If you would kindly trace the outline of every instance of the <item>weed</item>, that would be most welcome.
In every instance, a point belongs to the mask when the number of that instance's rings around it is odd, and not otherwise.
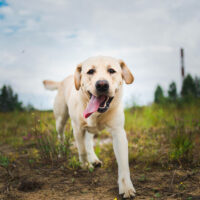
[[[69,160],[69,167],[73,169],[74,170],[79,168],[80,167],[80,163],[77,158],[76,156],[72,156]]]
[[[184,104],[180,106],[169,104],[166,106],[154,105],[139,107],[133,107],[125,110],[125,129],[127,133],[129,144],[129,161],[135,163],[139,168],[141,163],[144,168],[149,168],[153,164],[157,164],[168,167],[177,162],[182,165],[186,162],[190,164],[200,165],[199,147],[200,143],[200,120],[199,103],[196,104]],[[74,168],[79,167],[77,152],[72,146],[72,132],[70,122],[67,122],[65,133],[66,133],[66,139],[64,145],[60,144],[57,140],[57,134],[55,128],[55,120],[52,112],[44,112],[34,111],[34,113],[24,112],[0,113],[0,144],[2,145],[7,144],[13,147],[23,149],[24,154],[28,154],[28,161],[31,166],[39,161],[52,164],[59,160],[60,161],[64,161],[67,167]],[[103,144],[103,148],[98,141],[95,147],[96,155],[101,158],[104,164],[103,167],[110,169],[116,164],[116,162],[111,144]],[[106,138],[110,137],[110,134],[104,130],[99,135],[100,138]],[[11,163],[15,158],[15,154],[11,160],[11,155],[9,157]],[[57,156],[61,154],[61,158]]]
[[[159,192],[157,192],[156,194],[155,192],[155,196],[156,198],[160,198],[161,196]]]
[[[170,159],[174,161],[178,161],[180,164],[183,161],[190,161],[191,159],[191,155],[193,146],[193,142],[191,138],[188,134],[184,133],[181,134],[180,130],[178,130],[178,131],[172,138],[171,145]]]
[[[89,169],[89,173],[90,171],[92,173],[94,170],[93,166],[92,168],[91,166]]]
[[[36,144],[36,149],[39,154],[38,158],[39,157],[44,161],[48,163],[52,163],[62,157],[66,160],[67,159],[69,159],[71,152],[70,148],[72,144],[72,130],[69,131],[66,135],[65,139],[64,144],[59,143],[57,139],[57,133],[54,127],[52,131],[52,128],[44,121],[37,118],[39,117],[34,114],[33,117],[35,123],[32,129],[33,139],[33,143]]]
[[[99,140],[96,144],[95,148],[95,152],[98,158],[100,156],[101,150],[99,142]]]
[[[11,161],[10,160],[6,155],[3,155],[0,151],[0,167],[4,168],[9,176],[13,178],[13,176],[10,170]]]
[[[10,162],[9,158],[1,153],[0,154],[0,166],[6,169],[9,167]]]

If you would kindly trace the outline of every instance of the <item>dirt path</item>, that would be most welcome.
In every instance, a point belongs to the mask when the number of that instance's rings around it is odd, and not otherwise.
[[[3,200],[19,200],[39,200],[53,199],[57,200],[66,199],[106,199],[113,200],[114,198],[121,199],[118,195],[117,178],[117,170],[108,171],[105,169],[99,168],[92,172],[84,171],[82,170],[74,171],[58,168],[43,168],[27,169],[22,168],[17,170],[14,178],[9,177],[5,171],[1,170],[0,177],[0,199]],[[136,200],[143,199],[184,199],[188,200],[192,199],[200,199],[200,170],[176,170],[168,171],[157,169],[147,171],[139,170],[135,170],[131,165],[131,176],[137,192]]]
[[[19,156],[15,164],[11,166],[10,173],[9,175],[5,169],[0,168],[0,200],[74,200],[86,200],[90,199],[99,200],[105,199],[107,200],[122,199],[118,194],[117,177],[117,165],[115,164],[108,169],[104,168],[98,168],[91,172],[84,170],[71,170],[63,166],[63,163],[56,163],[56,166],[46,165],[43,164],[35,166],[30,166],[24,156],[19,154]],[[162,169],[158,167],[152,167],[145,170],[142,169],[142,165],[131,164],[130,167],[132,180],[137,192],[136,200],[146,199],[150,200],[161,199],[167,199],[200,200],[200,168],[192,169]],[[2,146],[0,150],[4,152],[13,151],[10,147]]]

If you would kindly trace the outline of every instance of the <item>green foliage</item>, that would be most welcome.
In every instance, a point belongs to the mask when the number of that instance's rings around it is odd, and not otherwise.
[[[3,112],[18,110],[23,110],[22,104],[23,103],[18,100],[18,95],[14,93],[11,87],[9,86],[4,85],[0,90],[0,111]]]
[[[170,163],[178,163],[182,165],[188,162],[198,164],[200,161],[200,157],[198,147],[200,144],[200,139],[199,135],[200,131],[200,101],[196,100],[195,102],[189,104],[184,102],[181,107],[180,107],[175,104],[166,104],[165,106],[158,104],[154,104],[150,106],[132,108],[125,110],[125,128],[127,132],[129,139],[129,152],[130,162],[134,161],[145,162],[148,166],[152,163],[158,163],[162,165],[167,165]]]
[[[129,161],[136,163],[136,165],[147,168],[154,164],[163,166],[167,166],[176,163],[183,165],[186,163],[194,164],[196,166],[200,164],[200,154],[199,150],[200,142],[200,100],[196,99],[194,103],[184,103],[180,106],[173,103],[168,104],[164,106],[161,104],[153,104],[149,106],[138,107],[134,107],[125,110],[125,129],[127,133],[129,144]],[[65,132],[66,138],[64,145],[60,144],[57,139],[57,134],[55,130],[55,120],[52,112],[37,112],[31,113],[26,112],[0,113],[0,143],[9,145],[15,148],[22,149],[27,158],[30,167],[36,166],[42,163],[54,165],[58,163],[67,168],[76,169],[80,167],[77,150],[74,146],[70,121],[67,123]],[[116,165],[116,161],[111,143],[98,142],[98,139],[94,147],[96,153],[104,163],[103,167],[109,169]],[[104,131],[98,137],[109,141],[110,135]],[[142,182],[144,177],[140,177]],[[60,153],[61,157],[58,156]]]
[[[159,192],[157,192],[156,194],[155,192],[155,196],[156,198],[160,198],[161,196]]]
[[[154,94],[154,102],[158,104],[160,104],[164,106],[169,106],[167,105],[173,103],[180,106],[185,103],[190,103],[196,101],[200,96],[200,78],[197,77],[196,76],[194,80],[193,78],[189,73],[185,78],[183,82],[180,96],[177,92],[176,82],[172,82],[169,86],[168,92],[168,96],[166,97],[165,98],[164,93],[162,88],[159,84],[157,87]]]
[[[34,111],[35,109],[33,105],[29,103],[25,108],[26,111],[31,112],[29,111]]]
[[[98,157],[99,157],[101,152],[101,148],[99,144],[99,142],[98,142],[95,147],[95,152],[97,156]]]
[[[66,158],[67,159],[69,159],[70,154],[71,138],[71,134],[67,135],[64,145],[59,143],[59,141],[57,141],[57,134],[55,131],[54,134],[47,132],[40,133],[42,132],[36,132],[35,143],[36,141],[37,148],[39,151],[40,155],[43,160],[50,161],[52,162],[62,156]]]
[[[71,138],[72,140],[72,131],[70,131],[66,134],[66,138],[63,145],[57,139],[57,133],[55,129],[54,120],[53,122],[52,118],[48,119],[49,123],[45,123],[48,121],[41,120],[42,116],[38,116],[38,114],[36,113],[32,113],[32,117],[33,123],[32,133],[30,133],[25,137],[25,141],[27,140],[31,140],[36,146],[36,148],[39,154],[41,159],[47,162],[51,162],[51,163],[55,161],[59,158],[64,157],[69,160],[70,152],[70,148],[72,143]],[[48,113],[45,113],[45,118],[46,120],[49,115]],[[52,121],[51,125],[50,121]]]
[[[80,162],[79,162],[77,157],[76,156],[72,156],[69,160],[69,167],[73,169],[74,170],[79,168],[80,166]]]
[[[182,89],[181,88],[181,93],[182,97],[187,97],[185,98],[192,97],[197,97],[197,90],[196,85],[194,80],[190,74],[188,74],[185,78],[183,82]]]
[[[168,96],[169,100],[174,101],[176,100],[178,96],[177,93],[176,83],[174,82],[172,82],[169,86],[168,92]]]
[[[200,78],[199,77],[195,77],[195,81],[194,79],[196,87],[197,97],[200,97]]]
[[[179,132],[181,131],[179,129],[178,131],[173,137],[171,143],[172,147],[171,148],[170,156],[171,160],[178,161],[180,164],[181,162],[182,161],[190,161],[191,159],[192,151],[191,153],[193,146],[193,141],[190,136],[183,132]]]
[[[31,117],[31,114],[27,112],[20,112],[16,111],[14,112],[0,113],[0,144],[8,144],[12,146],[13,147],[17,147],[23,145],[23,136],[24,136],[31,132],[31,127],[33,127],[34,122]]]
[[[157,103],[162,103],[164,100],[164,95],[162,87],[159,85],[158,85],[155,91],[154,96],[154,102]]]
[[[0,166],[7,169],[9,166],[10,162],[9,158],[1,153],[0,154]]]
[[[12,179],[13,177],[13,176],[10,170],[11,163],[12,163],[10,158],[0,152],[0,167],[4,168],[6,171],[9,177],[10,176]]]

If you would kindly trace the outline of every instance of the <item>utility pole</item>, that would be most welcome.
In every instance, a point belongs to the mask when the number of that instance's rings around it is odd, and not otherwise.
[[[184,64],[184,49],[182,48],[180,49],[181,63],[181,71],[182,83],[183,85],[183,81],[185,77],[185,73]]]

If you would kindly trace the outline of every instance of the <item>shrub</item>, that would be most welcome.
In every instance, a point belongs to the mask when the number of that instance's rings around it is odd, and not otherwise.
[[[9,86],[4,85],[0,90],[0,111],[3,112],[18,110],[23,110],[22,104],[23,103],[18,100],[18,95],[14,93],[11,87]]]
[[[182,162],[186,161],[190,161],[192,158],[191,159],[192,154],[193,142],[190,136],[187,134],[178,130],[178,131],[172,138],[171,142],[171,146],[170,159],[173,161],[178,161],[182,166]]]

